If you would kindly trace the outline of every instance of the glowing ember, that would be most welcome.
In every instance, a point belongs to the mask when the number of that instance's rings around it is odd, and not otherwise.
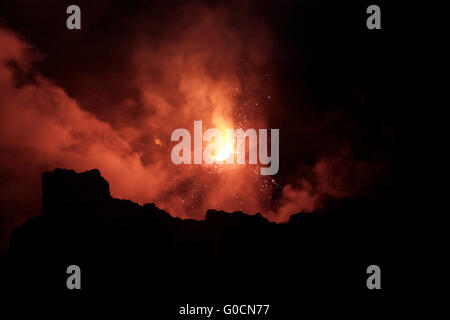
[[[216,154],[211,157],[216,161],[223,161],[234,155],[235,153],[234,143],[232,138],[229,134],[225,134],[225,132],[222,132],[223,136],[225,137],[223,142],[218,146],[218,150]]]
[[[233,128],[233,125],[228,125],[221,115],[215,118],[213,122],[216,126],[222,133],[222,141],[216,145],[217,148],[215,152],[211,157],[216,161],[223,161],[234,155],[236,151],[234,143],[233,135],[229,133],[229,128]]]

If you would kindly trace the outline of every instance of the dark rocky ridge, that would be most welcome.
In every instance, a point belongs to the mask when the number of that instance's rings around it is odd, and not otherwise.
[[[112,296],[144,300],[170,319],[175,318],[177,305],[199,302],[220,303],[269,303],[275,306],[275,314],[281,319],[295,309],[299,302],[312,308],[320,301],[332,305],[354,301],[363,306],[376,302],[386,304],[392,285],[393,256],[396,251],[392,213],[386,203],[369,203],[356,199],[326,199],[321,211],[313,214],[299,214],[292,216],[289,223],[281,224],[272,223],[260,215],[247,215],[241,212],[228,213],[209,209],[204,221],[176,219],[153,204],[139,205],[130,201],[111,198],[108,182],[102,178],[98,170],[76,173],[70,170],[57,169],[43,174],[43,215],[29,220],[14,231],[9,250],[2,256],[2,289],[10,295],[28,293],[35,296],[53,296],[68,302],[75,297],[101,299]],[[366,267],[377,263],[383,270],[383,293],[366,290]],[[82,272],[82,291],[69,291],[66,287],[66,267],[72,264],[80,265]]]

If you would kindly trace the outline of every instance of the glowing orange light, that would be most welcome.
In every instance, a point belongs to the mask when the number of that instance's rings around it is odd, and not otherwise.
[[[217,146],[215,154],[211,157],[216,161],[223,161],[227,159],[231,156],[235,154],[236,150],[234,144],[233,135],[229,132],[228,128],[233,128],[233,126],[228,124],[230,123],[224,120],[223,116],[220,115],[215,117],[213,121],[216,126],[216,128],[220,130],[222,134],[222,139],[221,143]]]

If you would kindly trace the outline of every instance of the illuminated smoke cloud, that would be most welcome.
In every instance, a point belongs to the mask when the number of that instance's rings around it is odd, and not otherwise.
[[[173,11],[170,19],[153,22],[138,16],[129,18],[131,35],[123,49],[110,39],[104,41],[102,50],[115,50],[125,57],[106,63],[117,73],[104,73],[100,67],[88,76],[72,67],[72,72],[65,75],[69,84],[66,90],[34,69],[36,60],[46,59],[24,40],[9,30],[0,29],[0,171],[2,176],[0,188],[0,247],[5,245],[13,227],[40,213],[40,179],[43,171],[60,167],[81,171],[98,168],[110,184],[112,195],[140,203],[153,202],[173,215],[185,218],[202,219],[207,209],[261,213],[274,221],[287,221],[293,213],[313,211],[320,196],[326,194],[336,197],[355,196],[368,189],[383,167],[355,158],[351,149],[344,144],[331,147],[333,139],[324,124],[333,123],[322,116],[312,116],[312,122],[300,122],[289,113],[298,105],[282,106],[279,98],[285,94],[276,78],[281,61],[274,59],[277,38],[268,27],[254,18],[248,21],[250,9],[237,3],[241,11],[224,7],[184,6]],[[204,128],[280,128],[281,173],[272,177],[261,177],[258,165],[230,166],[178,166],[172,163],[170,153],[174,143],[170,141],[172,130],[185,127],[192,132],[193,120],[202,120]],[[70,79],[79,85],[75,99],[69,95]],[[158,23],[158,36],[148,24]],[[277,116],[281,125],[272,126]],[[298,156],[304,150],[307,157]]]
[[[11,231],[12,226],[40,212],[40,176],[44,170],[52,170],[56,167],[66,167],[81,171],[91,168],[100,168],[112,183],[113,191],[116,186],[119,194],[123,188],[132,187],[133,181],[138,179],[145,171],[138,154],[132,151],[127,143],[114,132],[108,124],[100,121],[86,111],[81,110],[75,101],[68,97],[64,91],[49,80],[39,76],[35,77],[32,82],[17,86],[17,73],[27,74],[33,59],[31,47],[6,30],[0,30],[0,42],[2,46],[0,52],[0,106],[1,110],[0,125],[0,146],[1,150],[0,161],[2,176],[1,192],[2,220],[2,236],[6,237],[4,231]],[[153,187],[149,181],[149,191]],[[127,177],[123,181],[120,177]]]
[[[137,121],[131,126],[123,126],[117,130],[83,109],[58,86],[40,75],[34,75],[33,80],[18,85],[16,79],[19,74],[27,74],[33,62],[33,48],[9,31],[1,30],[1,128],[1,163],[3,175],[2,192],[2,211],[11,214],[2,216],[5,230],[39,211],[40,196],[36,196],[42,171],[57,167],[70,168],[79,171],[98,168],[110,183],[112,196],[132,199],[140,203],[152,202],[180,217],[202,218],[207,209],[242,210],[251,213],[262,211],[261,198],[270,195],[270,187],[262,186],[256,165],[225,168],[215,166],[188,168],[174,165],[170,159],[170,134],[175,128],[192,126],[193,120],[203,120],[205,127],[231,128],[236,127],[264,127],[263,113],[247,113],[242,107],[236,108],[242,88],[239,70],[245,63],[247,71],[261,67],[264,61],[260,54],[267,49],[257,40],[247,42],[235,31],[231,30],[226,12],[199,9],[199,19],[187,27],[168,31],[172,33],[170,40],[154,46],[144,38],[137,41],[130,67],[136,70],[135,84],[140,93],[139,102],[143,107]],[[23,208],[23,202],[30,204],[27,213]]]

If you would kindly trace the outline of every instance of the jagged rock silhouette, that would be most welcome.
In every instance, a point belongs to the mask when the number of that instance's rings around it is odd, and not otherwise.
[[[280,319],[296,309],[299,301],[310,306],[330,298],[328,303],[342,301],[357,301],[362,305],[372,301],[365,285],[367,265],[376,263],[386,268],[393,254],[393,235],[387,224],[389,211],[384,204],[369,203],[356,199],[326,199],[319,213],[293,215],[289,223],[281,224],[270,222],[260,215],[248,215],[241,212],[228,213],[209,209],[203,221],[178,219],[152,204],[139,205],[130,201],[111,197],[108,183],[96,169],[78,174],[71,170],[57,169],[43,174],[43,215],[29,220],[15,230],[8,250],[2,257],[2,290],[11,295],[25,293],[71,300],[74,296],[104,298],[111,295],[144,299],[168,319],[175,318],[176,305],[195,301],[255,303],[267,302],[277,306],[276,313]],[[69,291],[66,287],[66,267],[72,264],[78,264],[83,272],[82,291]]]

